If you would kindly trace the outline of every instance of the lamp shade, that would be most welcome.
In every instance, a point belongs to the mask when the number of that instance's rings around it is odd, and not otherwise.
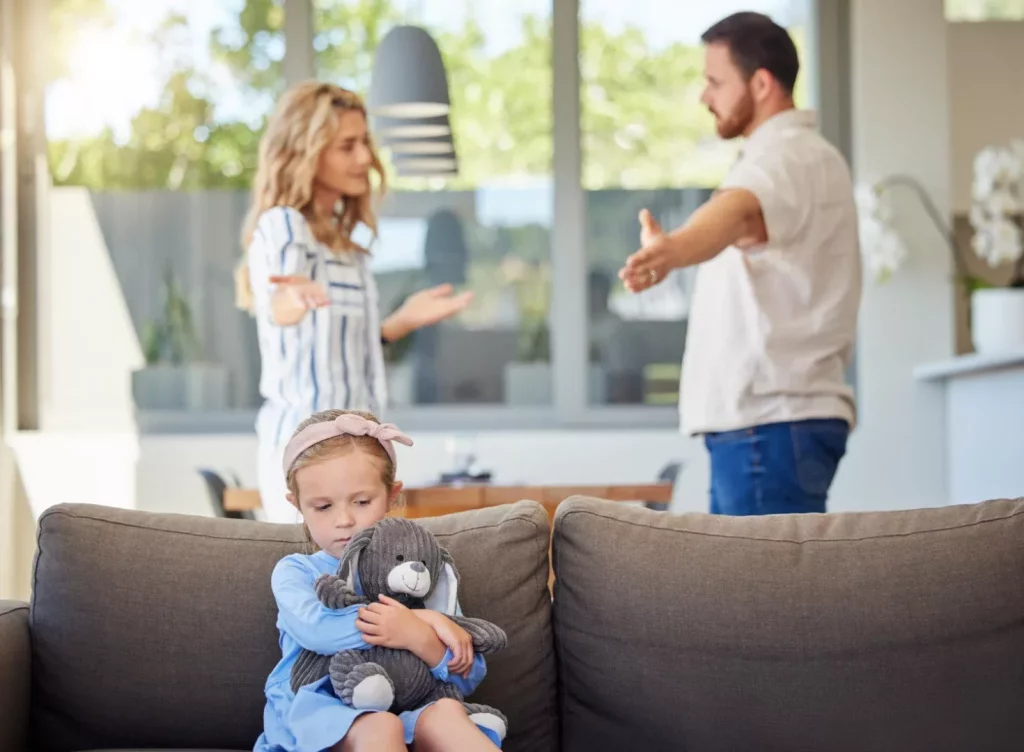
[[[401,118],[373,116],[372,120],[375,137],[379,144],[387,144],[397,139],[429,139],[450,136],[451,132],[449,117],[445,115],[440,117],[424,118]]]
[[[453,155],[445,156],[441,157],[432,155],[416,155],[405,159],[400,159],[396,158],[394,162],[396,169],[401,172],[410,171],[437,171],[441,172],[457,169],[457,161]]]
[[[451,177],[455,177],[458,173],[456,169],[446,170],[447,171],[425,170],[414,170],[402,171],[398,173],[400,177],[417,178],[435,178],[440,177],[444,178]]]
[[[455,151],[453,141],[450,136],[434,139],[401,139],[390,141],[387,145],[393,155],[447,156],[453,155]]]
[[[450,103],[445,70],[439,49],[431,36],[421,27],[403,25],[393,27],[378,44],[374,59],[367,105],[371,113],[390,117],[415,118],[426,118],[444,115],[449,111]]]
[[[392,154],[392,163],[398,175],[405,177],[421,177],[454,176],[458,174],[458,163],[455,153],[445,155],[427,154]]]

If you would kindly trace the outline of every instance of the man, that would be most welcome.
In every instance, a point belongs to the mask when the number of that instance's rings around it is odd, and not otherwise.
[[[746,138],[742,153],[713,197],[674,232],[664,233],[646,210],[641,213],[641,249],[629,258],[619,274],[628,289],[637,292],[661,282],[670,270],[698,264],[679,393],[683,432],[704,437],[711,463],[710,512],[735,515],[825,511],[827,494],[855,422],[854,396],[843,379],[852,355],[861,289],[861,272],[856,210],[849,171],[842,155],[817,132],[814,114],[794,108],[793,91],[799,68],[798,54],[787,32],[763,14],[744,12],[727,17],[704,32],[706,87],[701,100],[714,116],[720,138]]]

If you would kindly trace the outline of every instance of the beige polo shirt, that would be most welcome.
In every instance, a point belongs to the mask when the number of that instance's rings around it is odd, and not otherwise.
[[[862,279],[857,215],[849,170],[841,154],[817,132],[814,112],[790,109],[767,120],[747,139],[741,155],[720,188],[745,188],[755,194],[761,203],[767,231],[768,243],[742,250],[732,246],[697,269],[683,361],[680,395],[681,427],[689,435],[730,430],[777,422],[819,418],[843,418],[855,426],[855,395],[843,379],[853,353]]]

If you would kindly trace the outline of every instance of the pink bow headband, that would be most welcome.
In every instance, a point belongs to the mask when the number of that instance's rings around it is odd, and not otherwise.
[[[369,436],[378,440],[385,450],[393,464],[397,464],[393,441],[408,446],[414,445],[412,439],[401,431],[393,424],[379,424],[354,414],[343,414],[334,420],[311,424],[294,436],[285,447],[283,465],[286,477],[298,456],[311,447],[328,439],[343,435],[360,436]]]

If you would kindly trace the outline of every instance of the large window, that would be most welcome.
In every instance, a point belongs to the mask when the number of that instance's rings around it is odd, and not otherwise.
[[[381,212],[380,241],[373,259],[385,313],[399,305],[410,291],[447,282],[476,292],[472,307],[456,319],[419,332],[388,351],[391,400],[395,407],[438,404],[549,405],[552,399],[549,325],[552,140],[551,71],[551,8],[548,2],[509,3],[504,0],[435,0],[407,3],[398,0],[315,0],[316,76],[366,93],[375,45],[396,24],[413,24],[427,29],[437,41],[446,67],[452,104],[451,123],[460,169],[453,179],[397,178],[391,173],[392,190]]]
[[[739,144],[720,141],[698,99],[703,83],[700,33],[717,19],[742,8],[767,11],[791,30],[803,57],[798,103],[812,104],[816,72],[813,0],[728,0],[718,4],[648,0],[181,0],[50,0],[51,80],[47,95],[46,125],[52,181],[50,265],[80,301],[52,319],[52,327],[93,337],[93,321],[112,321],[110,299],[123,300],[127,337],[107,332],[109,340],[132,345],[106,370],[126,379],[144,429],[249,431],[258,405],[259,357],[254,321],[234,306],[233,272],[241,253],[239,234],[265,120],[289,78],[313,76],[367,93],[376,45],[396,23],[423,26],[436,38],[447,69],[459,175],[449,178],[396,178],[392,172],[373,260],[385,316],[416,289],[447,282],[477,293],[472,306],[459,317],[386,349],[394,419],[440,428],[468,424],[482,428],[521,425],[674,424],[692,273],[677,274],[652,291],[635,297],[624,292],[615,274],[638,243],[638,211],[647,207],[666,225],[678,225],[706,199],[734,159]],[[104,319],[87,313],[89,293],[105,303]]]
[[[232,273],[241,253],[239,234],[263,123],[284,83],[281,71],[284,48],[282,3],[268,0],[51,0],[52,80],[47,90],[46,125],[52,182],[50,213],[56,231],[49,248],[56,290],[63,289],[61,279],[73,265],[86,276],[76,281],[100,301],[119,296],[124,300],[135,345],[110,353],[129,373],[132,397],[142,419],[166,417],[188,426],[235,413],[250,416],[258,404],[259,355],[252,319],[235,308]],[[118,338],[106,320],[88,321],[107,309],[54,298],[49,304],[62,327],[82,326],[78,336],[93,336],[97,323],[114,346],[133,337]]]
[[[806,43],[811,4],[805,0],[762,0],[758,2],[678,3],[643,0],[621,3],[610,0],[580,0],[580,29],[582,180],[586,198],[586,233],[589,346],[589,398],[590,403],[676,405],[693,270],[678,272],[656,287],[636,296],[624,291],[616,276],[625,257],[637,249],[639,242],[638,212],[646,207],[667,228],[678,226],[708,197],[737,156],[739,141],[723,141],[715,135],[713,120],[699,101],[704,84],[701,33],[717,20],[736,10],[760,10],[788,27],[807,67]],[[806,71],[799,77],[796,98],[799,105],[807,105]]]

